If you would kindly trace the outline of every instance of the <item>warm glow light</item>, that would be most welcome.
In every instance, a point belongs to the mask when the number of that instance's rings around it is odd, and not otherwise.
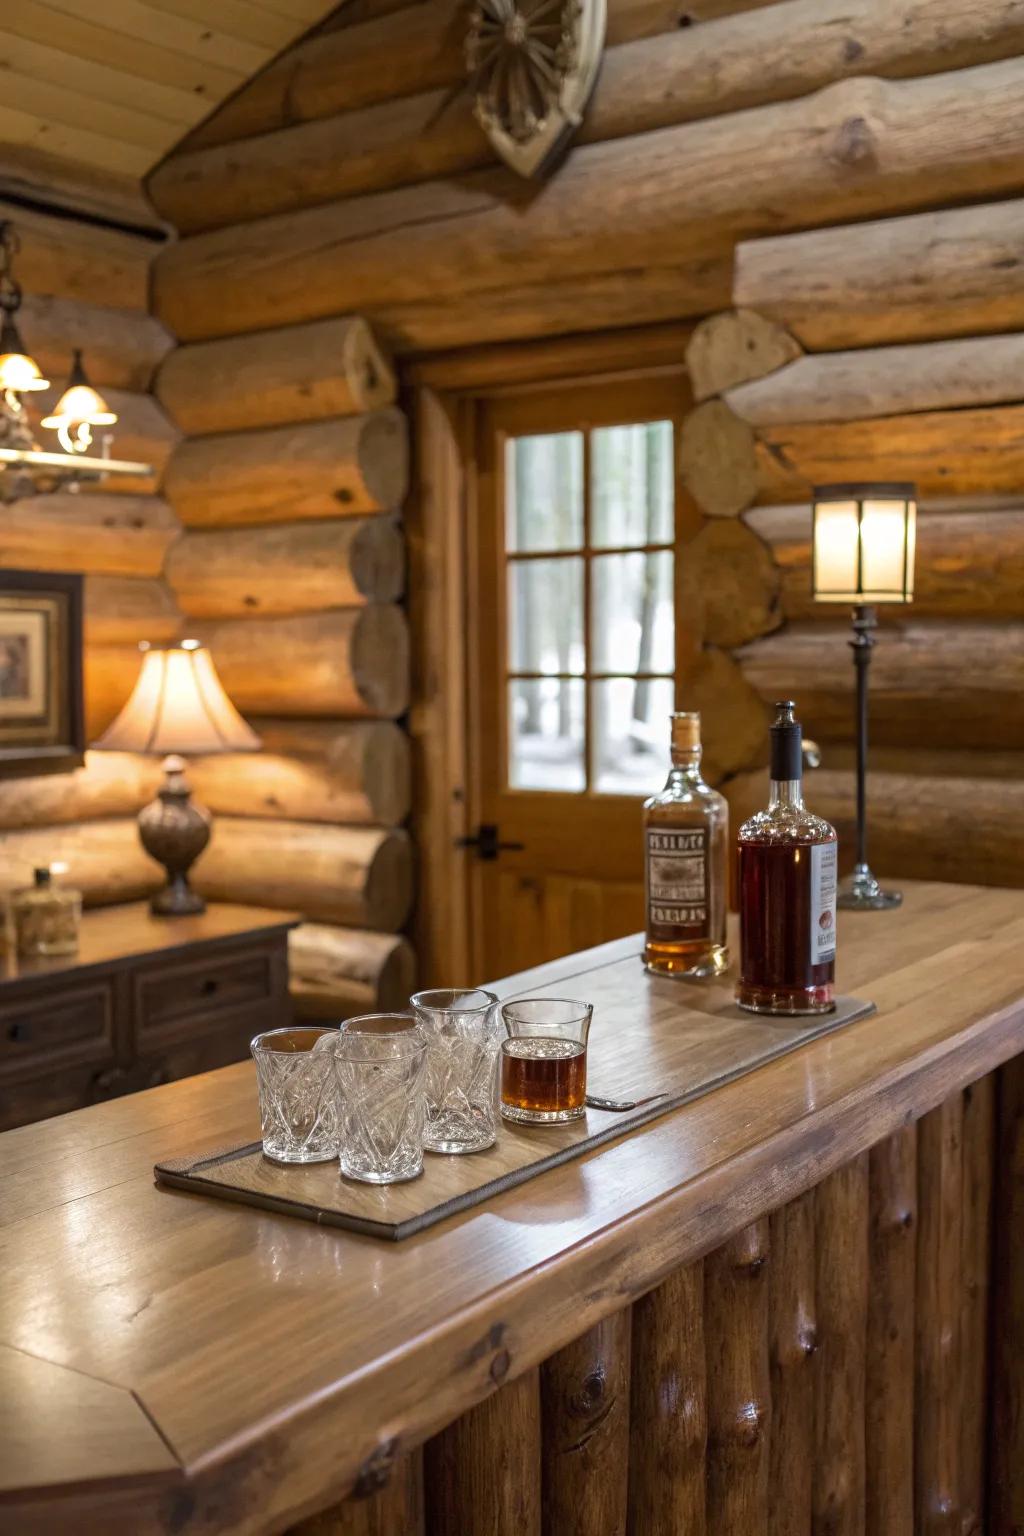
[[[142,667],[130,699],[95,746],[101,749],[165,755],[169,754],[196,755],[259,750],[260,741],[229,700],[207,650],[193,641],[179,646],[145,651]]]
[[[30,356],[18,351],[6,351],[0,354],[0,391],[18,394],[43,390],[49,387],[49,381],[43,377],[38,366]]]
[[[101,395],[89,384],[85,374],[81,351],[76,349],[68,385],[54,409],[40,424],[45,428],[56,430],[62,447],[69,453],[85,453],[93,443],[92,427],[114,425],[118,418]]]
[[[916,503],[913,485],[850,485],[818,487],[814,494],[812,566],[812,590],[816,601],[858,603],[912,602],[916,535]]]

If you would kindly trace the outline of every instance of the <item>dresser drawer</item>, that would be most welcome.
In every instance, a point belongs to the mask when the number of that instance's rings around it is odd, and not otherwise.
[[[272,997],[275,985],[272,955],[265,950],[252,950],[203,960],[142,969],[135,977],[136,1037],[140,1047],[148,1036],[173,1032],[174,1025],[248,1004],[257,1005]]]
[[[107,1062],[114,1055],[114,995],[109,981],[54,990],[51,996],[39,996],[5,1005],[0,1012],[0,1076],[64,1069],[83,1064]]]

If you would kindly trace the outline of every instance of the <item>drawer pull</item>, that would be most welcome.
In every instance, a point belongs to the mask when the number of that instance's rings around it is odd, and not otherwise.
[[[31,1039],[31,1024],[26,1020],[13,1022],[8,1028],[7,1033],[7,1038],[13,1042],[23,1042]]]
[[[219,989],[220,983],[216,978],[208,978],[202,983],[201,992],[204,997],[210,997],[216,994]]]

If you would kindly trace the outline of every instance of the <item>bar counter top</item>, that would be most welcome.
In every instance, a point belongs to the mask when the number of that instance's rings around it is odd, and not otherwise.
[[[1024,892],[907,882],[901,911],[839,915],[838,988],[876,1002],[878,1013],[809,1044],[647,1126],[397,1245],[153,1185],[155,1161],[259,1137],[254,1070],[243,1064],[9,1132],[0,1139],[0,1526],[18,1535],[278,1532],[383,1476],[396,1457],[663,1280],[1024,1050]],[[601,968],[642,948],[635,936],[523,973],[497,988],[506,996],[538,985],[601,1003]],[[636,987],[651,986],[637,959]]]

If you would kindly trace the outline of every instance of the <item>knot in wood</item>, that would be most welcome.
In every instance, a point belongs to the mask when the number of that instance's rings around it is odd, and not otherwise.
[[[858,170],[874,168],[877,164],[877,150],[874,132],[866,119],[859,115],[845,119],[837,130],[829,156],[835,163]]]
[[[806,1325],[799,1330],[798,1343],[802,1357],[809,1358],[817,1352],[818,1346],[817,1332],[814,1325]]]
[[[589,1418],[602,1406],[607,1392],[608,1382],[605,1368],[599,1365],[587,1374],[580,1384],[579,1390],[570,1397],[569,1406],[571,1413],[577,1418]]]
[[[495,1356],[491,1363],[490,1370],[490,1375],[495,1384],[500,1384],[508,1374],[510,1367],[510,1356],[508,1350],[502,1349]]]
[[[758,1401],[751,1399],[737,1406],[736,1412],[731,1419],[714,1438],[721,1443],[738,1449],[753,1449],[759,1445],[763,1437],[766,1421],[766,1410]]]
[[[378,1492],[388,1484],[397,1458],[398,1444],[397,1438],[393,1437],[374,1449],[360,1467],[350,1496],[355,1499],[365,1499]]]

